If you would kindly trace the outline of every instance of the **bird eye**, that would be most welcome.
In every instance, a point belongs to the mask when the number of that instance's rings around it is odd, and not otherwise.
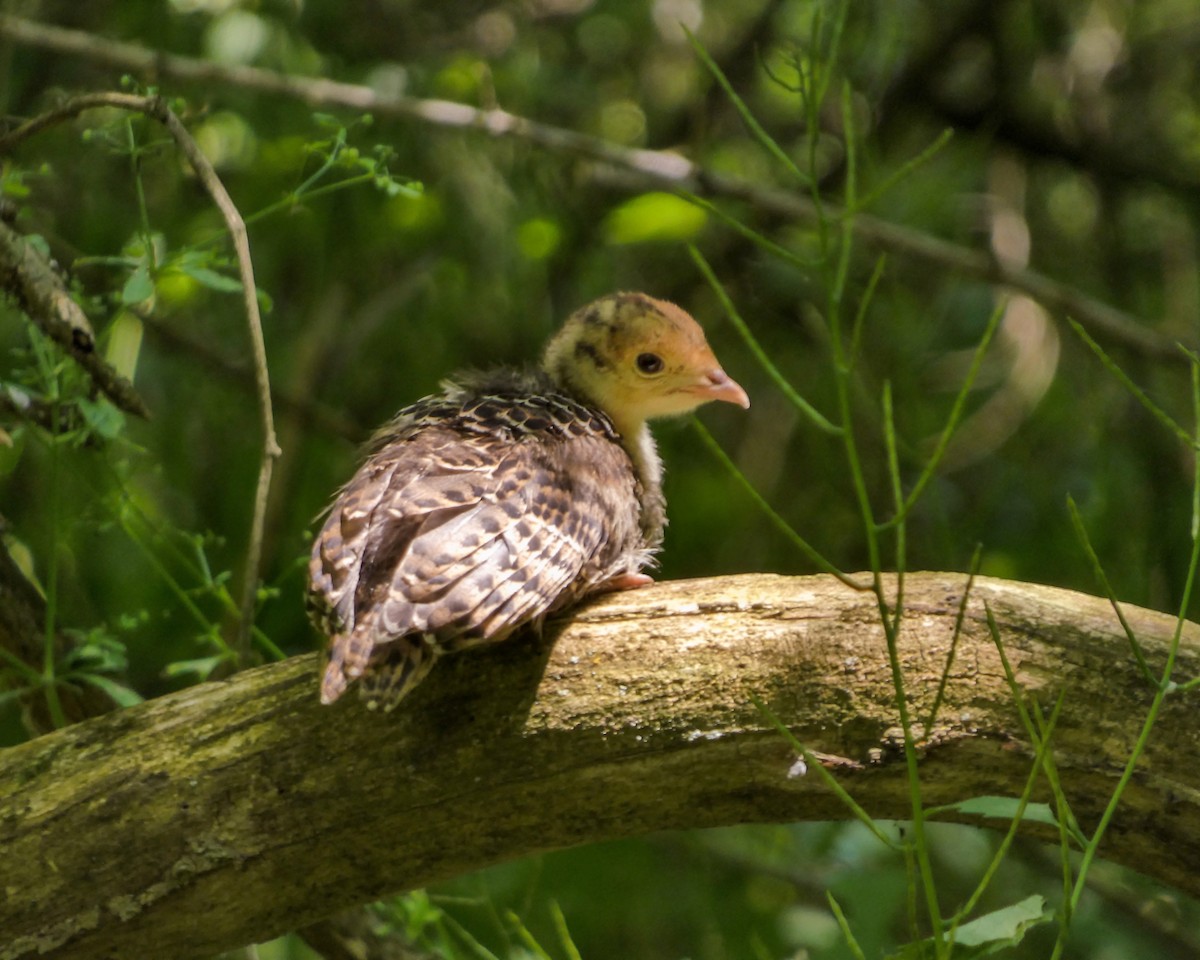
[[[664,367],[664,363],[661,357],[652,353],[643,353],[638,355],[635,362],[639,372],[649,375],[660,373]]]

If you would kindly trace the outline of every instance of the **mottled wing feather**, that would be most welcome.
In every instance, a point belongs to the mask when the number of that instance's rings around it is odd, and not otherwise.
[[[382,648],[372,660],[372,669],[364,675],[360,683],[362,695],[370,709],[375,709],[382,705],[385,710],[390,710],[427,675],[437,659],[438,653],[427,641],[423,635],[417,634],[398,639]]]
[[[311,581],[318,606],[333,612],[333,639],[322,695],[327,702],[340,695],[348,679],[363,675],[364,695],[391,705],[425,675],[438,652],[503,639],[518,627],[541,618],[624,569],[636,569],[641,556],[637,496],[627,454],[608,438],[588,435],[521,440],[467,434],[436,425],[377,449],[341,494],[314,549]]]
[[[531,519],[527,523],[534,530],[525,544],[509,544],[510,552],[524,557],[524,561],[498,569],[492,578],[492,590],[480,599],[470,628],[449,638],[442,646],[448,650],[462,649],[505,635],[517,625],[539,621],[548,613],[581,596],[595,582],[581,575],[589,556],[595,556],[599,543],[570,536],[558,527]]]
[[[379,503],[388,492],[398,463],[369,461],[340,492],[315,543],[310,562],[309,602],[320,627],[328,634],[339,632],[344,626],[355,622],[355,599],[362,559],[373,527],[372,518]]]

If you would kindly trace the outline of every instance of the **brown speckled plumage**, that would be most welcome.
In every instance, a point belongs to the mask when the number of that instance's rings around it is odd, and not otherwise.
[[[338,495],[312,548],[308,606],[315,623],[331,640],[321,687],[322,702],[334,702],[356,678],[369,705],[390,709],[425,676],[439,654],[498,641],[595,591],[637,585],[661,542],[665,517],[660,465],[644,419],[687,411],[712,398],[748,405],[744,393],[718,366],[697,324],[679,308],[641,294],[615,294],[575,312],[549,346],[541,373],[508,371],[459,377],[440,392],[401,410],[370,444],[364,463]]]

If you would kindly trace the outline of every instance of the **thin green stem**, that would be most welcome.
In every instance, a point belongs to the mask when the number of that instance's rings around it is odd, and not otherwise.
[[[898,514],[903,506],[903,494],[896,440],[891,385],[889,379],[883,382],[882,399],[883,423],[887,463],[895,507]],[[899,619],[903,606],[903,592],[906,552],[906,522],[902,521],[895,526],[895,545],[894,549],[897,583],[893,629],[898,632],[900,626]]]
[[[312,200],[326,195],[374,181],[377,175],[368,171],[333,183],[318,187],[313,186],[329,172],[345,144],[346,132],[342,130],[319,168],[299,185],[278,200],[243,218],[243,223],[248,227],[284,210],[290,209],[303,200]],[[229,237],[228,230],[218,230],[190,245],[191,250],[227,241]]]
[[[812,184],[812,178],[805,174],[761,125],[745,103],[733,88],[724,73],[696,38],[692,32],[685,27],[685,32],[693,50],[721,88],[754,138],[779,162],[804,185],[808,186]]]
[[[998,626],[989,604],[984,600],[984,607],[989,631],[997,650],[1014,703],[1023,726],[1042,761],[1042,768],[1046,775],[1055,804],[1056,820],[1059,832],[1059,847],[1062,870],[1064,894],[1060,908],[1061,916],[1058,949],[1065,940],[1065,933],[1069,927],[1072,910],[1071,897],[1072,873],[1070,860],[1071,838],[1079,835],[1053,761],[1053,754],[1043,748],[1041,729],[1033,720],[1025,706],[1022,692],[1006,654]],[[1084,837],[1081,844],[1087,842]]]
[[[808,771],[815,771],[825,784],[876,839],[890,849],[897,849],[897,845],[878,825],[866,810],[861,806],[826,768],[819,758],[800,742],[775,713],[756,695],[751,694],[750,698],[755,707],[803,759]]]
[[[1200,446],[1200,360],[1195,355],[1188,353],[1191,360],[1191,375],[1194,429],[1197,434],[1197,446]],[[1200,465],[1196,464],[1193,457],[1193,468],[1195,472],[1192,495],[1192,514],[1190,531],[1193,542],[1200,538]],[[1185,604],[1180,613],[1181,618],[1186,616],[1187,607]]]
[[[876,575],[876,594],[880,617],[884,628],[893,683],[895,700],[904,738],[904,749],[910,804],[912,816],[913,844],[936,951],[938,957],[946,956],[942,941],[943,925],[929,853],[928,839],[925,830],[925,811],[922,797],[919,764],[905,692],[905,682],[898,652],[898,629],[901,613],[898,605],[893,620],[888,608],[881,577]]]
[[[839,429],[796,391],[771,360],[740,315],[709,264],[697,248],[688,243],[689,254],[718,298],[726,314],[761,366],[788,400],[816,426],[824,432],[835,435],[839,434]]]
[[[916,863],[914,843],[910,842],[903,847],[906,882],[906,913],[911,941],[917,941],[921,939],[921,928],[919,919],[918,880],[919,869]],[[937,952],[940,938],[934,944]]]
[[[959,602],[950,646],[934,700],[924,729],[928,732],[933,730],[945,693],[963,628],[968,604],[975,580],[981,563],[982,545],[977,543],[970,562],[967,582]]]
[[[883,274],[887,260],[886,255],[882,254],[877,259],[871,275],[859,301],[852,327],[851,339],[848,351],[848,361],[852,367],[856,364],[860,351],[861,339],[867,312],[876,292],[877,286]]]
[[[1051,738],[1065,700],[1065,693],[1060,692],[1039,744],[1025,784],[1018,800],[1017,808],[1006,832],[973,892],[955,914],[948,939],[952,940],[954,932],[960,922],[968,918],[983,896],[1002,864],[1012,843],[1015,839],[1039,776],[1043,761],[1049,749]]]
[[[1154,403],[1110,357],[1079,323],[1068,316],[1068,322],[1074,331],[1094,353],[1108,372],[1154,417],[1189,448],[1194,450],[1198,448],[1197,439]]]
[[[519,941],[539,960],[553,960],[540,945],[515,912],[508,909],[506,916],[509,923],[514,927]]]
[[[255,627],[252,630],[252,637],[263,650],[270,654],[273,659],[277,661],[281,661],[288,658],[288,654],[272,641],[269,636],[259,628]]]
[[[444,924],[472,950],[476,956],[488,960],[501,960],[498,956],[486,947],[463,926],[448,913],[442,913],[438,923]]]
[[[1063,896],[1059,909],[1060,917],[1060,935],[1069,929],[1075,906],[1071,897],[1072,886],[1074,878],[1071,860],[1071,840],[1079,835],[1078,828],[1070,811],[1066,796],[1058,776],[1052,753],[1041,750],[1041,744],[1035,740],[1043,757],[1043,768],[1050,784],[1054,800],[1059,837],[1058,845]],[[1034,698],[1031,702],[1039,737],[1045,740],[1047,725],[1038,702]]]
[[[291,208],[303,200],[312,200],[373,181],[376,175],[369,173],[363,173],[329,184],[302,191],[298,188],[279,200],[244,218],[244,222],[248,227],[282,210]],[[218,232],[211,239],[215,241],[226,235]]]
[[[1102,587],[1130,645],[1133,656],[1146,680],[1153,686],[1157,686],[1158,682],[1146,660],[1140,643],[1126,617],[1091,541],[1079,510],[1073,498],[1068,494],[1067,505],[1076,537],[1092,565],[1093,572]]]
[[[954,130],[948,127],[928,146],[919,153],[890,174],[860,201],[857,209],[865,210],[890,189],[908,177],[913,171],[927,162],[943,149],[954,136]]]
[[[57,623],[60,563],[59,556],[62,545],[59,541],[62,525],[62,484],[60,423],[61,409],[58,380],[56,375],[53,379],[52,404],[53,427],[49,441],[49,489],[50,540],[47,566],[45,616],[43,643],[43,663],[42,684],[51,720],[56,729],[67,726],[67,719],[58,694],[56,671],[57,643]]]
[[[1196,535],[1200,527],[1200,470],[1194,466],[1193,486],[1192,546],[1184,587],[1178,609],[1176,623],[1168,649],[1166,659],[1155,695],[1149,707],[1137,740],[1127,759],[1117,784],[1083,853],[1070,899],[1072,911],[1076,909],[1083,892],[1087,873],[1098,852],[1100,844],[1115,814],[1123,795],[1134,775],[1136,767],[1148,744],[1151,733],[1167,697],[1176,689],[1172,683],[1172,677],[1200,562],[1200,536]],[[1192,383],[1193,407],[1197,412],[1196,427],[1198,435],[1191,443],[1200,445],[1200,371],[1193,365]],[[1056,947],[1055,956],[1061,956],[1061,942]]]
[[[347,138],[347,131],[345,127],[340,127],[335,136],[332,146],[320,167],[315,171],[293,191],[293,196],[302,196],[332,168],[345,146]]]
[[[170,571],[157,552],[160,548],[173,560],[199,580],[225,613],[239,615],[239,608],[226,587],[213,576],[206,554],[198,537],[188,537],[187,542],[193,547],[189,554],[175,542],[180,532],[160,529],[125,488],[124,479],[115,471],[110,470],[109,474],[118,503],[110,508],[110,514],[125,534],[146,558],[154,570],[202,629],[203,635],[213,639],[222,655],[228,657],[231,651],[221,636],[218,625],[209,619],[191,597],[189,592]],[[277,661],[285,660],[288,656],[259,626],[252,626],[251,637],[259,647]],[[153,538],[160,547],[152,547],[146,538]]]
[[[549,904],[553,922],[560,941],[567,956],[568,960],[583,960],[582,955],[573,941],[563,912],[557,901],[552,899]]]
[[[157,268],[156,257],[152,236],[148,207],[141,172],[141,156],[131,116],[126,116],[125,123],[132,174],[138,206],[139,218],[147,267],[152,277]]]
[[[983,335],[976,347],[966,376],[956,396],[949,416],[932,453],[904,502],[903,508],[882,525],[881,530],[898,524],[911,512],[935,473],[964,414],[967,398],[981,369],[984,357],[1004,314],[1005,304],[1001,303],[993,310]]]
[[[115,504],[107,504],[110,514],[127,536],[136,543],[144,553],[157,555],[147,541],[151,537],[166,555],[205,586],[226,613],[236,616],[240,612],[237,604],[223,583],[219,583],[213,575],[199,537],[168,528],[164,529],[151,518],[126,488],[124,478],[113,469],[108,472],[114,487]],[[168,583],[177,593],[185,590],[173,576],[167,573]],[[156,559],[155,569],[164,572],[168,569],[162,561]],[[192,548],[186,551],[177,543],[181,538]],[[205,619],[205,625],[214,626]]]
[[[823,102],[834,74],[834,66],[837,61],[841,42],[848,16],[849,3],[839,3],[833,24],[831,36],[826,49],[820,56],[828,68],[820,73],[820,81],[817,87],[815,99],[817,108]],[[813,50],[820,50],[820,28],[823,18],[819,9],[814,21]]]
[[[769,503],[749,481],[699,419],[693,416],[692,424],[706,446],[713,455],[725,468],[768,518],[802,553],[822,571],[832,575],[844,584],[856,590],[868,589],[867,585],[861,583],[837,568],[795,530]]]
[[[761,233],[747,226],[715,204],[700,196],[681,190],[678,194],[692,204],[715,216],[740,235],[749,240],[772,256],[805,272],[821,266],[821,260],[804,258],[771,240]]]
[[[866,955],[854,936],[842,908],[831,892],[826,891],[827,901],[844,938],[848,948],[855,960],[867,960]]]
[[[168,569],[155,552],[129,524],[124,526],[126,534],[142,554],[151,567],[176,598],[181,607],[188,612],[200,627],[204,636],[212,640],[225,658],[233,659],[233,652],[221,636],[218,626],[210,620],[193,600],[189,594]]]
[[[984,610],[990,635],[997,650],[1014,705],[1023,728],[1035,750],[1040,746],[1041,738],[1039,727],[1025,705],[1022,691],[1006,653],[996,620],[989,604],[985,599]],[[1043,768],[1055,800],[1058,822],[1066,827],[1071,839],[1082,848],[1088,839],[1083,835],[1071,810],[1055,766],[1053,753],[1047,752],[1044,759]]]
[[[839,417],[844,451],[862,521],[879,617],[884,630],[897,710],[902,730],[912,824],[914,853],[936,953],[939,958],[946,955],[942,936],[943,926],[925,828],[919,765],[905,689],[905,680],[898,650],[898,636],[903,614],[903,578],[898,575],[896,603],[889,604],[883,581],[879,535],[855,437],[850,388],[851,369],[846,357],[841,328],[841,310],[853,240],[853,216],[847,216],[841,221],[840,244],[835,275],[830,287],[829,316]],[[854,208],[856,155],[850,120],[849,85],[844,85],[842,102],[847,149],[846,209]]]

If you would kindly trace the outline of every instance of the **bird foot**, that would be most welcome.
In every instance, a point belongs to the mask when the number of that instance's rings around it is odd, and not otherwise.
[[[612,592],[639,588],[654,583],[653,578],[643,573],[625,573],[612,578],[600,584],[595,588],[595,592]]]

